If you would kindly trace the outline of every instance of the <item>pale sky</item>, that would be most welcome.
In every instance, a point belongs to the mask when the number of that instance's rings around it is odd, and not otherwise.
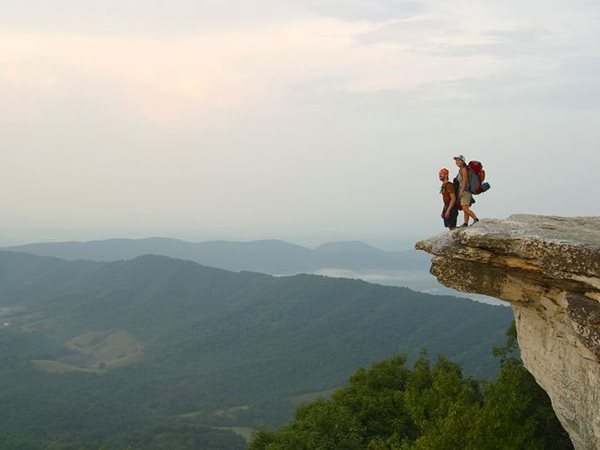
[[[600,70],[600,3],[596,0],[467,0],[293,0],[143,0],[96,1],[76,0],[0,0],[0,123],[1,187],[0,244],[53,240],[82,240],[113,237],[168,236],[191,240],[279,238],[306,245],[341,239],[360,239],[383,247],[408,248],[414,240],[442,231],[438,171],[442,166],[456,172],[452,157],[458,153],[483,162],[493,189],[478,198],[474,210],[482,217],[504,218],[513,213],[599,216]]]

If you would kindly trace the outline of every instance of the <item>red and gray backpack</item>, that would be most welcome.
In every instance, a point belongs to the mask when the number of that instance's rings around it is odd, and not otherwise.
[[[490,187],[489,183],[485,182],[485,171],[481,162],[473,160],[467,164],[468,174],[468,181],[467,190],[473,194],[477,195],[488,190]]]

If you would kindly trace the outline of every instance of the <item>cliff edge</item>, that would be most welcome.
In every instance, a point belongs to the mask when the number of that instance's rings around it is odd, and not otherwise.
[[[569,434],[576,449],[600,449],[600,217],[565,217],[514,215],[505,220],[484,219],[472,227],[461,229],[418,242],[415,247],[433,254],[431,272],[444,285],[462,291],[488,295],[510,302],[514,313],[523,362],[549,396],[557,416]]]

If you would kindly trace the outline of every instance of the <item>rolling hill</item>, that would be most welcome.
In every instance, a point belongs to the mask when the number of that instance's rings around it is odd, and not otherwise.
[[[99,261],[111,261],[129,259],[148,254],[162,255],[196,262],[200,264],[235,271],[252,271],[273,274],[292,274],[302,272],[313,272],[326,268],[357,270],[377,269],[412,270],[428,271],[430,257],[423,253],[412,250],[391,252],[378,249],[362,242],[352,241],[326,243],[314,249],[300,246],[279,240],[266,240],[246,242],[216,241],[193,243],[175,239],[159,238],[147,238],[145,239],[114,239],[84,242],[39,243],[5,248],[3,250],[22,252],[43,256],[52,256],[70,260],[79,259]]]
[[[243,430],[264,424],[279,425],[287,420],[300,400],[342,385],[357,368],[401,352],[413,358],[425,347],[431,354],[443,353],[463,364],[468,374],[485,377],[494,375],[497,369],[489,348],[503,341],[503,333],[512,317],[508,308],[479,304],[466,299],[428,295],[403,288],[386,287],[353,280],[307,275],[279,277],[249,272],[236,273],[162,256],[142,256],[131,260],[110,262],[72,261],[12,252],[0,252],[0,402],[0,423],[6,424],[6,440],[28,435],[34,440],[65,437],[79,443],[102,442],[116,443],[139,442],[140,433],[165,433],[164,426],[185,427],[186,433],[219,441],[235,437],[223,429]]]

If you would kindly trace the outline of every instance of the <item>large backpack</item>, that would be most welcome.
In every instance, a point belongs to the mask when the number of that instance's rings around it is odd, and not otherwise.
[[[468,191],[475,195],[477,195],[488,190],[490,187],[489,183],[484,182],[485,178],[485,171],[481,162],[473,160],[469,162],[467,166],[468,172],[468,186],[467,184]]]

